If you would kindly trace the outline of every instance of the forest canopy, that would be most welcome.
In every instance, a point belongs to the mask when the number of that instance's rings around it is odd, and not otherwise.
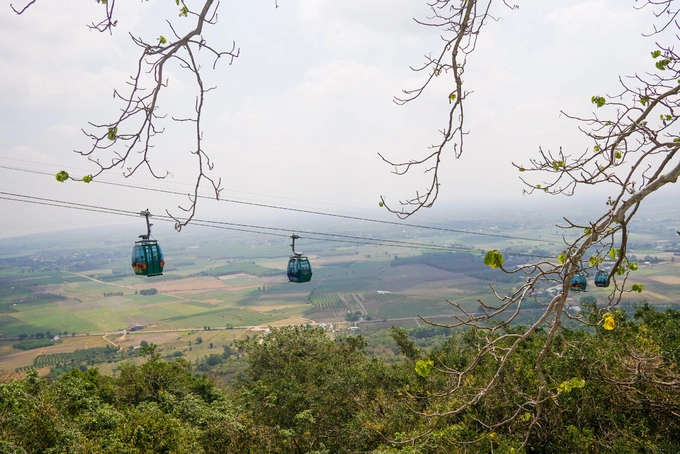
[[[426,351],[416,346],[403,329],[393,327],[391,347],[400,353],[395,362],[368,355],[366,337],[352,336],[331,340],[322,329],[274,328],[267,335],[251,337],[239,342],[236,346],[247,362],[241,377],[226,384],[219,384],[209,375],[198,375],[184,359],[163,361],[150,345],[146,364],[121,366],[114,377],[101,375],[97,369],[75,369],[55,380],[42,379],[31,371],[23,378],[5,377],[0,387],[0,446],[4,452],[190,452],[194,453],[405,452],[433,453],[450,452],[676,452],[680,447],[678,362],[680,358],[680,311],[658,312],[643,303],[630,318],[623,310],[611,312],[615,329],[577,330],[563,329],[544,371],[553,393],[540,402],[526,402],[538,379],[533,363],[540,354],[547,330],[537,330],[509,360],[497,385],[490,390],[484,401],[442,417],[445,410],[459,406],[457,395],[442,392],[450,379],[446,369],[471,365],[479,348],[489,341],[485,333],[474,328],[452,332],[439,347]],[[475,393],[496,372],[498,359],[488,357],[476,366],[463,385],[466,393]],[[522,332],[522,327],[507,327],[497,340],[508,334]]]

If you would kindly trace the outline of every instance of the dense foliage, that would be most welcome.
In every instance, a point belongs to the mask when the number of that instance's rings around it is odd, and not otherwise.
[[[151,345],[142,352],[150,355],[145,365],[122,365],[113,377],[101,375],[97,369],[75,369],[55,380],[42,379],[34,372],[0,385],[0,451],[11,453],[189,453],[225,453],[262,452],[295,453],[368,452],[520,452],[561,453],[584,452],[680,452],[680,375],[680,312],[671,310],[661,313],[644,304],[630,320],[623,311],[612,311],[608,325],[588,330],[561,329],[553,352],[545,360],[543,372],[552,389],[536,401],[528,391],[538,379],[534,364],[547,333],[539,331],[512,356],[486,399],[457,413],[446,413],[457,406],[456,397],[446,393],[451,375],[443,372],[467,367],[487,340],[481,330],[456,331],[434,350],[420,349],[404,329],[392,329],[393,344],[402,354],[398,361],[389,361],[367,354],[365,339],[358,335],[333,340],[322,330],[293,327],[273,329],[268,335],[243,339],[236,347],[246,355],[247,367],[240,377],[227,385],[193,371],[191,365],[181,358],[164,362]],[[492,357],[486,356],[462,386],[471,393],[499,369]],[[518,327],[505,329],[507,333],[522,331]]]
[[[22,350],[28,350],[40,348],[53,345],[54,341],[51,339],[40,338],[42,339],[25,339],[15,343],[11,347]]]

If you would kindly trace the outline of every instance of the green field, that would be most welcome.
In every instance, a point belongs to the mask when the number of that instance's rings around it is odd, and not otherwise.
[[[496,300],[490,285],[500,293],[510,292],[521,284],[521,277],[490,269],[483,264],[483,252],[494,247],[506,252],[510,266],[531,260],[526,254],[557,256],[560,251],[559,230],[543,221],[516,220],[484,231],[555,241],[544,242],[441,232],[402,233],[401,229],[377,227],[363,233],[397,239],[435,245],[449,245],[474,250],[446,252],[389,246],[351,245],[318,241],[304,247],[313,265],[313,280],[305,284],[288,283],[285,273],[289,249],[285,241],[276,244],[253,235],[238,234],[216,237],[213,232],[168,238],[164,243],[166,268],[163,276],[148,278],[134,276],[129,264],[129,243],[78,236],[78,242],[67,233],[51,234],[49,246],[40,238],[30,237],[8,240],[0,255],[0,371],[31,366],[38,354],[64,353],[83,346],[77,339],[101,340],[96,346],[115,344],[121,348],[137,347],[142,339],[159,344],[165,354],[180,354],[190,357],[208,354],[210,342],[218,349],[250,330],[278,324],[331,324],[336,329],[348,328],[347,313],[361,312],[366,327],[419,326],[418,316],[443,317],[456,312],[448,300],[469,311],[476,311],[480,300],[493,305]],[[627,282],[644,284],[644,293],[624,293],[621,303],[634,305],[644,299],[661,307],[680,303],[680,261],[669,248],[680,249],[670,225],[664,229],[651,222],[639,227],[652,229],[654,233],[632,234],[630,242],[641,249],[628,251],[641,259],[653,257],[659,262],[643,263]],[[31,337],[47,333],[52,336],[60,334],[64,342],[35,351],[20,352],[10,346],[20,336]],[[586,294],[604,302],[610,290],[591,287]],[[471,230],[483,230],[483,222],[459,226]],[[131,325],[143,325],[143,329],[121,335]],[[142,290],[157,289],[154,295],[141,295]],[[197,345],[194,338],[202,337],[204,342]]]

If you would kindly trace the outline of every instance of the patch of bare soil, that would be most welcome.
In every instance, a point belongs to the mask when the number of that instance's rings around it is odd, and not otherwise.
[[[647,279],[651,280],[656,281],[663,284],[672,285],[680,285],[680,276],[669,275],[666,275],[662,276],[651,276]]]
[[[256,277],[245,273],[244,273],[238,273],[234,274],[231,274],[219,276],[218,279],[226,281],[226,280],[230,280],[238,278],[251,278]]]
[[[293,308],[302,307],[307,307],[310,305],[304,304],[292,304],[288,305],[277,305],[253,306],[249,306],[248,309],[253,311],[260,312],[268,312],[273,310]]]
[[[135,346],[139,345],[142,340],[146,340],[150,344],[152,343],[160,346],[178,340],[181,336],[178,332],[155,333],[144,333],[144,331],[135,331],[127,335],[125,341],[121,343],[121,348],[126,348],[131,345]]]
[[[250,288],[265,285],[279,284],[287,280],[286,276],[283,272],[281,276],[272,276],[260,277],[243,273],[239,273],[237,274],[220,276],[218,279],[222,280],[227,287],[231,289],[239,289]],[[239,284],[229,282],[240,278]],[[248,281],[244,284],[243,280]]]
[[[221,280],[213,277],[201,276],[193,277],[170,281],[161,281],[144,286],[138,286],[141,288],[145,288],[152,287],[158,289],[160,292],[168,294],[176,293],[189,294],[202,293],[209,290],[220,289],[226,288]]]

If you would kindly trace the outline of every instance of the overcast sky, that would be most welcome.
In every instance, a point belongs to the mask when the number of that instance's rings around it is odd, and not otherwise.
[[[451,85],[443,80],[416,102],[400,107],[391,100],[404,89],[416,87],[425,76],[408,68],[422,64],[424,54],[439,52],[439,31],[417,25],[411,18],[428,15],[424,0],[279,0],[279,9],[272,0],[227,0],[220,5],[218,25],[205,29],[205,37],[215,48],[228,50],[234,40],[241,53],[231,66],[221,60],[214,71],[207,60],[204,73],[206,84],[218,87],[207,95],[204,116],[204,147],[215,163],[214,176],[222,178],[222,198],[377,218],[390,218],[377,206],[381,194],[393,203],[425,187],[428,177],[420,172],[408,178],[394,176],[377,154],[405,160],[422,156],[445,124]],[[526,163],[540,147],[578,153],[592,145],[577,129],[577,124],[559,115],[560,110],[585,115],[592,111],[591,95],[618,92],[617,77],[646,69],[655,43],[640,34],[650,29],[651,11],[634,11],[632,0],[568,1],[522,0],[518,11],[509,11],[500,1],[494,15],[500,19],[484,28],[465,75],[466,88],[473,92],[466,107],[468,135],[463,158],[443,157],[440,200],[437,208],[410,220],[457,218],[476,208],[516,204],[519,209],[547,201],[545,196],[522,197],[522,184],[510,162]],[[52,175],[63,169],[79,177],[93,172],[95,167],[72,151],[86,149],[89,143],[81,131],[89,121],[102,124],[114,119],[120,106],[112,97],[114,88],[122,91],[137,62],[139,50],[130,40],[129,33],[153,42],[159,35],[172,36],[164,19],[182,24],[173,1],[117,2],[118,25],[112,35],[88,30],[85,24],[100,20],[103,7],[92,0],[74,8],[59,2],[38,2],[20,17],[6,3],[0,10],[0,164],[0,170],[0,192],[32,196],[129,211],[148,209],[158,214],[187,202],[183,196],[102,184],[58,183]],[[186,193],[192,186],[191,130],[168,121],[152,155],[155,169],[171,173],[165,181],[157,181],[142,172],[126,180],[117,169],[99,177],[101,181]],[[128,218],[0,200],[3,217],[0,237],[74,226],[130,223]],[[194,100],[190,79],[175,65],[167,74],[169,86],[159,103],[162,113],[184,117]],[[281,212],[222,202],[202,201],[196,217],[241,222],[269,215],[275,220]],[[603,207],[605,196],[582,192],[588,203]],[[680,193],[675,186],[665,192]]]

